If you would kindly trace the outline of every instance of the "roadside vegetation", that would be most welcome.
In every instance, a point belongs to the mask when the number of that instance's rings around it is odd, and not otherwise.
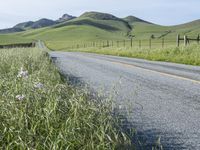
[[[10,49],[0,51],[0,116],[0,149],[80,149],[84,150],[103,149],[119,149],[130,145],[130,141],[127,135],[123,133],[118,125],[117,120],[112,114],[112,108],[110,103],[104,103],[91,98],[87,92],[73,87],[64,82],[56,67],[52,63],[46,52],[40,50],[36,48],[35,49],[29,48],[31,49]]]
[[[163,48],[156,48],[152,49],[146,48],[128,48],[120,47],[122,48],[113,47],[107,48],[109,47],[99,48],[91,48],[93,47],[86,48],[82,48],[70,50],[71,49],[65,50],[67,51],[72,51],[87,52],[101,54],[111,55],[127,57],[138,58],[146,59],[156,61],[162,61],[178,63],[186,64],[191,65],[200,65],[200,45],[194,44],[191,45],[186,47],[183,46],[179,47],[171,46],[173,47]]]

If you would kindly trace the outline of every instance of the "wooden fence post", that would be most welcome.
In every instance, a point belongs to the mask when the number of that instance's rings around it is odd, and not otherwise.
[[[198,33],[197,40],[198,45],[200,41],[200,35]]]
[[[133,46],[133,38],[131,38],[131,49]]]
[[[139,48],[141,48],[141,40],[139,40]]]
[[[188,36],[184,35],[184,46],[187,46],[187,37]]]
[[[162,48],[164,48],[164,42],[165,42],[163,37],[162,42]]]
[[[109,41],[107,39],[107,47],[109,47]]]
[[[178,33],[177,38],[177,47],[181,46],[180,45],[180,35]]]
[[[151,49],[152,46],[150,45],[152,45],[151,40],[150,38],[149,40],[149,48]]]

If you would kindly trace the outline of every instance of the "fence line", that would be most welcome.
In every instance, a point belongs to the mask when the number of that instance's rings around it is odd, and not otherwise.
[[[17,48],[26,48],[35,47],[36,45],[36,43],[34,42],[30,43],[22,43],[12,44],[0,45],[0,49],[4,49]]]
[[[147,48],[151,49],[155,46],[158,47],[163,48],[168,45],[176,45],[176,42],[172,41],[168,41],[163,38],[163,39],[156,40],[152,39],[146,40],[132,40],[134,39],[126,40],[119,40],[115,41],[111,40],[101,41],[96,41],[84,43],[84,42],[82,43],[80,42],[76,44],[72,44],[71,48],[79,48],[96,47],[102,48],[107,47],[119,47],[117,48],[123,47],[128,48],[128,47],[132,48],[134,47],[143,48]]]
[[[187,38],[189,37],[185,35],[182,39],[179,34],[178,36],[177,34],[177,39],[172,40],[163,38],[158,39],[150,38],[152,39],[140,40],[136,40],[132,38],[128,40],[115,40],[117,41],[111,40],[105,40],[88,42],[82,43],[80,42],[76,44],[68,48],[81,48],[94,47],[103,48],[108,47],[129,48],[133,48],[133,47],[141,49],[144,48],[152,49],[153,48],[162,48],[178,46],[178,47],[183,44],[185,46],[187,46],[192,41],[197,41],[197,43],[200,43],[200,37],[198,34],[197,38]],[[184,41],[182,44],[181,41]]]

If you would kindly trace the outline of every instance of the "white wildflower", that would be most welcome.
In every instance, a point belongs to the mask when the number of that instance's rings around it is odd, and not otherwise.
[[[40,83],[37,83],[33,86],[38,89],[41,89],[45,86],[43,84],[39,82]]]
[[[17,76],[19,78],[26,78],[27,80],[28,76],[28,71],[24,70],[22,66]]]
[[[121,105],[119,105],[119,110],[122,110],[123,108],[123,106]]]
[[[21,101],[25,99],[25,95],[21,94],[23,95],[17,95],[16,98],[17,100]]]

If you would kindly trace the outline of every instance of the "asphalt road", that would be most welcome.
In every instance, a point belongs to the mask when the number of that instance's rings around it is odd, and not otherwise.
[[[123,112],[128,111],[127,119],[131,127],[134,126],[138,132],[138,137],[145,149],[149,149],[154,141],[160,136],[164,149],[183,149],[200,150],[200,67],[161,62],[155,62],[137,59],[108,56],[84,53],[58,52],[51,52],[50,56],[56,59],[56,63],[63,73],[75,81],[74,83],[80,82],[81,83],[88,84],[91,88],[98,92],[103,93],[107,96],[111,95],[114,99],[118,108]]]

